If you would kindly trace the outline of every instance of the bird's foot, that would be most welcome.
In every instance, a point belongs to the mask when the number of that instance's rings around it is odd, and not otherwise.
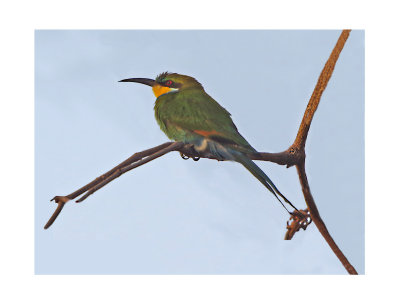
[[[188,160],[190,158],[182,153],[180,153],[181,158],[185,160]]]
[[[180,154],[182,158],[182,159],[187,160],[190,158],[191,158],[195,161],[199,161],[200,159],[200,157],[195,157],[197,156],[191,157],[189,157],[180,152]]]

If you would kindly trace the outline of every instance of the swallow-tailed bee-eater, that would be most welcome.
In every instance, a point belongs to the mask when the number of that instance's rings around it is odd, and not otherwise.
[[[248,155],[257,152],[239,132],[231,118],[231,114],[210,96],[205,91],[203,87],[195,78],[181,74],[165,72],[157,76],[155,80],[146,78],[133,78],[121,80],[120,82],[132,82],[144,84],[151,87],[156,98],[154,109],[156,119],[162,131],[172,140],[182,142],[186,144],[192,144],[195,150],[200,153],[206,151],[217,160],[228,160],[240,163],[258,179],[279,201],[285,207],[279,197],[297,210],[285,196],[281,193],[270,179],[253,161]]]

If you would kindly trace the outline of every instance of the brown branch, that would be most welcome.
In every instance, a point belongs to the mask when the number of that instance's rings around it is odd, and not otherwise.
[[[75,202],[81,202],[83,201],[92,194],[101,188],[124,173],[140,166],[171,151],[178,151],[187,156],[193,158],[205,158],[216,159],[207,152],[200,154],[193,149],[193,145],[187,144],[185,145],[180,142],[167,142],[158,146],[136,153],[110,170],[79,189],[66,196],[56,196],[50,201],[55,201],[58,205],[55,211],[44,227],[44,229],[48,229],[54,222],[68,201],[74,199],[83,194],[85,194]],[[254,159],[277,162],[281,164],[287,164],[279,162],[279,156],[283,156],[283,153],[258,153],[254,155]]]
[[[89,189],[96,185],[110,175],[115,171],[120,168],[130,164],[159,151],[173,143],[171,142],[167,142],[165,143],[160,145],[134,154],[130,157],[118,165],[107,172],[86,185],[74,192],[65,197],[69,199],[73,199],[85,192]]]
[[[61,212],[64,207],[64,205],[70,200],[66,197],[55,196],[51,201],[55,200],[56,204],[57,202],[57,207],[56,209],[46,224],[45,223],[44,229],[46,229],[50,227],[56,219]]]
[[[180,149],[184,144],[180,142],[173,142],[168,146],[160,150],[155,153],[144,158],[130,165],[116,169],[112,174],[108,176],[99,183],[91,188],[80,198],[75,202],[81,202],[83,201],[92,194],[113,180],[119,177],[120,175],[140,166],[160,157],[169,152],[174,151]]]
[[[302,160],[305,159],[301,152],[296,152],[292,149],[278,153],[258,152],[249,154],[248,157],[254,160],[267,161],[275,163],[281,165],[285,165],[288,167],[294,166]],[[183,154],[188,157],[193,158],[199,158],[218,159],[206,151],[198,152],[193,149],[193,145],[187,144],[178,150]]]
[[[343,30],[334,48],[321,73],[312,95],[307,106],[295,140],[290,149],[297,154],[304,156],[304,159],[303,159],[296,163],[296,166],[303,193],[309,212],[314,223],[335,254],[349,273],[350,274],[358,274],[354,267],[353,267],[339,248],[329,233],[320,215],[311,193],[306,174],[305,168],[305,145],[311,123],[320,101],[322,95],[327,85],[335,67],[337,61],[347,39],[350,33],[350,30]]]
[[[167,147],[176,143],[172,142],[167,142],[160,145],[134,154],[130,157],[121,163],[110,170],[84,186],[72,193],[66,196],[56,196],[50,201],[55,201],[58,205],[55,211],[48,221],[44,227],[44,229],[48,229],[53,223],[56,219],[62,210],[65,204],[70,200],[74,199],[97,185],[102,182],[110,176],[114,174],[114,172],[126,166],[141,160],[142,159],[153,154],[156,154]]]
[[[311,217],[307,209],[304,210],[302,210],[293,212],[288,222],[287,223],[287,231],[285,235],[284,240],[291,240],[296,232],[297,232],[302,228],[304,231],[312,221]],[[289,224],[290,219],[291,220],[293,221]]]
[[[281,165],[285,165],[289,166],[296,165],[305,200],[312,219],[323,237],[346,269],[351,274],[358,274],[339,248],[329,233],[320,215],[317,207],[311,193],[305,170],[305,145],[312,120],[321,99],[323,93],[331,77],[337,61],[351,30],[343,30],[333,50],[320,75],[312,95],[307,106],[301,123],[295,140],[291,147],[286,151],[279,153],[259,153],[252,156],[253,159],[270,161]],[[292,230],[300,228],[306,218],[303,219],[299,218],[294,221],[286,234],[285,239],[291,239],[297,230]]]
[[[349,35],[350,30],[343,30],[334,48],[321,73],[312,95],[307,106],[295,140],[288,150],[278,153],[257,152],[248,156],[253,159],[272,162],[289,167],[296,166],[304,197],[308,208],[299,212],[294,212],[291,218],[292,222],[287,226],[288,230],[284,238],[290,240],[300,228],[306,229],[312,220],[333,251],[346,269],[351,274],[357,274],[356,271],[341,251],[330,235],[319,213],[311,192],[308,182],[305,169],[305,145],[311,123],[318,106],[323,93],[327,85],[332,74],[339,56]],[[217,159],[208,152],[204,152],[200,153],[194,150],[193,145],[185,144],[178,142],[168,142],[156,147],[140,152],[136,153],[126,160],[93,181],[67,196],[57,196],[52,199],[58,204],[57,208],[47,223],[44,228],[46,229],[54,222],[66,203],[84,193],[86,193],[75,202],[80,202],[104,186],[124,173],[142,165],[167,153],[173,151],[179,151],[183,157],[190,157],[196,160],[202,158]]]
[[[300,165],[296,165],[304,197],[308,207],[309,213],[310,211],[311,218],[321,234],[325,239],[332,250],[341,262],[349,274],[358,274],[354,267],[350,263],[346,257],[335,242],[331,236],[325,224],[320,216],[315,202],[312,196],[310,188],[308,184],[305,168],[305,164],[301,163]]]
[[[295,149],[299,149],[304,148],[308,134],[312,119],[319,104],[322,95],[329,81],[334,69],[339,56],[350,33],[350,30],[343,30],[335,46],[320,75],[311,97],[307,106],[301,123],[295,140],[292,146]]]

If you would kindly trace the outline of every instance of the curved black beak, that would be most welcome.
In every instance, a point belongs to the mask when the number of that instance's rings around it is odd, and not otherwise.
[[[118,81],[121,82],[134,82],[144,84],[152,87],[158,83],[155,80],[146,78],[131,78],[129,79],[125,79]]]

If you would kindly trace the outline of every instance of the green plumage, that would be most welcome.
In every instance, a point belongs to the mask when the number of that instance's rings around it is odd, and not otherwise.
[[[204,91],[203,86],[193,78],[176,74],[170,74],[164,77],[164,80],[172,80],[177,83],[181,82],[182,86],[178,91],[172,92],[159,96],[154,107],[156,120],[163,131],[170,139],[187,143],[197,140],[202,136],[193,131],[203,131],[216,132],[208,137],[212,139],[218,139],[222,142],[229,144],[244,152],[256,152],[238,131],[231,118],[231,114]]]
[[[205,92],[203,86],[195,79],[191,77],[174,73],[161,73],[155,80],[149,79],[137,78],[122,80],[124,82],[135,82],[152,86],[154,92],[157,97],[154,108],[156,119],[161,129],[170,139],[194,145],[194,149],[200,153],[204,151],[219,160],[231,160],[240,163],[260,181],[279,201],[285,208],[278,195],[287,203],[297,210],[277,188],[269,178],[247,155],[256,151],[239,132],[232,120],[230,113]]]
[[[157,121],[162,129],[170,139],[189,143],[200,136],[193,131],[207,131],[211,132],[216,131],[209,137],[215,139],[220,138],[233,145],[238,145],[247,151],[255,151],[245,139],[241,136],[233,122],[228,111],[221,106],[214,100],[202,89],[193,89],[189,88],[181,91],[163,95],[158,98],[154,108]]]

